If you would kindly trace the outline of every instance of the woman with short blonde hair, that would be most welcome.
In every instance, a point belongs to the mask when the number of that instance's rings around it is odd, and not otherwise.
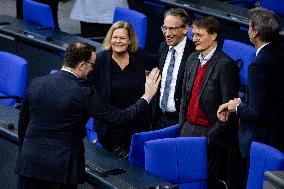
[[[111,41],[112,35],[114,31],[115,30],[119,28],[123,28],[127,30],[128,31],[129,41],[130,39],[130,44],[128,47],[128,52],[133,53],[137,52],[139,45],[137,37],[133,28],[132,25],[124,21],[117,21],[117,22],[113,24],[107,33],[107,34],[104,40],[103,45],[104,49],[109,50],[111,50]]]
[[[93,72],[89,77],[99,94],[108,102],[115,107],[123,109],[137,100],[144,93],[145,87],[145,69],[150,71],[153,68],[158,66],[158,60],[148,55],[140,48],[139,49],[138,41],[133,28],[129,23],[122,21],[118,21],[112,25],[108,32],[103,44],[104,50],[97,53],[96,67]],[[104,122],[94,119],[94,123],[100,144],[106,149],[116,153],[122,157],[127,158],[129,150],[132,134],[138,132],[151,130],[152,114],[150,107],[149,110],[139,116],[134,120],[127,124],[114,125],[107,122]]]

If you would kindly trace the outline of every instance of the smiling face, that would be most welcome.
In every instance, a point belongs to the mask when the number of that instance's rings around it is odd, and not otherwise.
[[[127,50],[130,44],[130,38],[129,40],[128,30],[123,28],[118,28],[114,30],[111,39],[111,47],[113,52],[118,53],[123,53],[127,52]]]
[[[163,30],[163,34],[165,38],[167,45],[171,46],[175,46],[181,42],[183,40],[188,29],[188,26],[183,25],[182,20],[177,16],[173,16],[169,15],[165,17],[163,27],[162,25]]]

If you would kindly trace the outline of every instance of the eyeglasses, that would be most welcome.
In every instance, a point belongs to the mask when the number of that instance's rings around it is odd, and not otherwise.
[[[161,28],[162,32],[166,32],[167,30],[171,33],[173,33],[177,31],[177,29],[184,27],[184,25],[180,25],[182,26],[175,27],[171,27],[161,26]]]
[[[192,34],[192,36],[191,34],[192,38],[200,39],[206,36],[207,35],[211,35],[206,33],[204,34],[196,33],[198,34]]]
[[[86,62],[84,63],[91,64],[92,68],[96,67],[95,66],[95,62],[86,61]]]

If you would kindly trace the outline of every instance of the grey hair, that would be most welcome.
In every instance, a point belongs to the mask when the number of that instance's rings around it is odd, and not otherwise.
[[[259,39],[264,42],[270,42],[277,38],[279,35],[280,29],[281,27],[278,16],[272,11],[262,8],[254,8],[250,10],[249,11],[249,17],[252,29],[258,32]]]
[[[170,9],[164,14],[164,18],[168,16],[174,16],[179,17],[182,22],[182,24],[186,26],[191,24],[191,20],[189,15],[184,9],[180,8],[172,8]]]

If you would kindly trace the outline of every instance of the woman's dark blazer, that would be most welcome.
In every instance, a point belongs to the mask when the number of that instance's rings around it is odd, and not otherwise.
[[[94,71],[90,73],[89,78],[94,85],[98,93],[106,100],[110,100],[111,95],[111,74],[112,50],[104,50],[97,53],[97,58],[95,67]],[[144,93],[144,86],[146,79],[145,74],[145,70],[149,70],[149,71],[153,68],[158,66],[158,59],[155,58],[146,54],[142,49],[138,49],[137,53],[130,53],[130,60],[137,74],[137,79],[141,84],[141,88],[136,89],[141,91],[141,97]],[[95,128],[94,128],[98,135],[104,136],[109,128],[110,124],[109,123],[94,119],[94,124]],[[143,128],[147,130],[151,129],[152,117],[152,112],[150,108],[143,116],[145,116],[145,123],[136,123],[135,128]]]

